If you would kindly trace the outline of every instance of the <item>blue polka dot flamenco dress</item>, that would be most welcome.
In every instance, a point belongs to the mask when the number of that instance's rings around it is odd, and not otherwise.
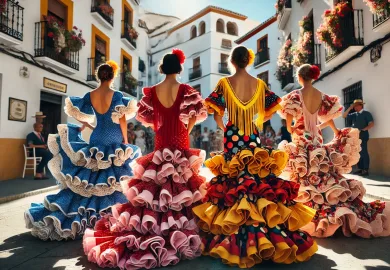
[[[89,92],[83,98],[75,97],[67,97],[65,104],[65,113],[81,122],[93,123],[96,117],[97,124],[90,138],[89,145],[81,136],[78,125],[70,124],[58,124],[58,134],[50,134],[48,141],[48,146],[53,155],[53,159],[49,163],[49,169],[58,182],[61,191],[54,195],[49,195],[45,197],[43,204],[32,204],[31,208],[25,212],[25,219],[27,228],[31,229],[32,235],[43,240],[53,240],[74,239],[88,228],[92,228],[98,219],[109,211],[111,206],[117,203],[124,203],[128,201],[122,191],[121,181],[127,180],[133,175],[130,164],[134,159],[141,155],[138,147],[130,144],[124,144],[119,121],[124,115],[127,120],[135,116],[137,109],[136,100],[125,97],[119,92],[115,92],[110,106],[107,112],[103,114],[97,113],[92,106]]]

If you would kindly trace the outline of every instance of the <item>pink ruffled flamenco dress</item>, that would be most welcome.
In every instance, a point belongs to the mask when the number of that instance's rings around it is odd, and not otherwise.
[[[207,118],[207,111],[204,106],[203,101],[199,93],[188,85],[181,84],[175,103],[169,108],[164,107],[158,100],[154,87],[144,89],[144,96],[139,103],[139,109],[137,119],[145,125],[153,128],[156,134],[155,139],[155,151],[140,158],[132,165],[134,176],[126,185],[124,192],[129,202],[112,206],[112,215],[107,215],[96,223],[94,230],[89,229],[85,233],[83,241],[84,250],[89,260],[96,263],[101,267],[118,267],[122,269],[154,268],[177,264],[181,259],[192,259],[201,255],[201,241],[191,207],[200,203],[203,197],[200,190],[206,180],[197,174],[206,154],[203,150],[189,148],[188,130],[185,126],[190,118],[195,116],[198,123]]]
[[[321,131],[317,125],[323,123],[340,116],[343,110],[338,97],[324,94],[321,107],[312,115],[305,106],[300,89],[296,90],[282,98],[282,109],[278,113],[285,119],[288,113],[293,116],[296,128],[293,133],[291,144],[284,141],[280,143],[279,148],[289,154],[289,160],[286,170],[290,175],[290,179],[301,184],[298,197],[294,200],[303,203],[317,210],[317,214],[309,224],[302,228],[315,237],[331,237],[339,228],[347,236],[355,235],[365,238],[385,236],[390,236],[390,206],[389,202],[374,201],[368,204],[362,201],[366,191],[361,182],[353,179],[346,179],[342,174],[350,172],[359,159],[360,146],[359,131],[353,128],[342,129],[339,137],[333,139],[330,143],[324,144]]]

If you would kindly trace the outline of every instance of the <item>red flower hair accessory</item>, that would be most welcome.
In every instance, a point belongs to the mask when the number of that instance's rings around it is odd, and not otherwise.
[[[321,72],[319,68],[317,66],[313,65],[312,65],[310,69],[310,76],[313,80],[317,80],[319,77]]]
[[[178,57],[180,64],[184,64],[186,57],[183,51],[177,48],[175,48],[172,50],[172,54],[176,55]]]

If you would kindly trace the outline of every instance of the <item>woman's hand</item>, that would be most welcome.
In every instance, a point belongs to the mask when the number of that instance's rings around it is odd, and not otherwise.
[[[79,129],[80,132],[84,130],[87,125],[85,122],[82,122],[82,125]]]
[[[334,132],[334,134],[335,138],[339,138],[341,135],[341,130],[337,128],[336,129]]]

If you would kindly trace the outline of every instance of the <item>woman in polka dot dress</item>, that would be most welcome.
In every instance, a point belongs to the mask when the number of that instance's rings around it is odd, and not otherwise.
[[[224,153],[215,153],[205,163],[215,176],[207,185],[207,192],[202,205],[194,207],[193,211],[199,219],[198,225],[205,233],[202,239],[202,246],[203,254],[221,258],[224,263],[243,268],[249,268],[266,260],[272,260],[277,263],[289,263],[307,261],[317,250],[317,245],[309,235],[298,229],[311,221],[315,214],[314,210],[294,201],[299,189],[299,184],[283,180],[277,177],[286,165],[288,156],[282,151],[275,150],[261,146],[258,130],[262,129],[263,122],[267,121],[279,108],[280,98],[268,90],[264,82],[249,75],[245,68],[253,62],[254,53],[241,45],[232,51],[231,62],[237,71],[233,76],[221,79],[218,83],[214,92],[206,99],[205,103],[210,113],[214,113],[214,117],[219,127],[225,130]],[[225,127],[222,119],[226,108],[229,114],[229,120]]]

